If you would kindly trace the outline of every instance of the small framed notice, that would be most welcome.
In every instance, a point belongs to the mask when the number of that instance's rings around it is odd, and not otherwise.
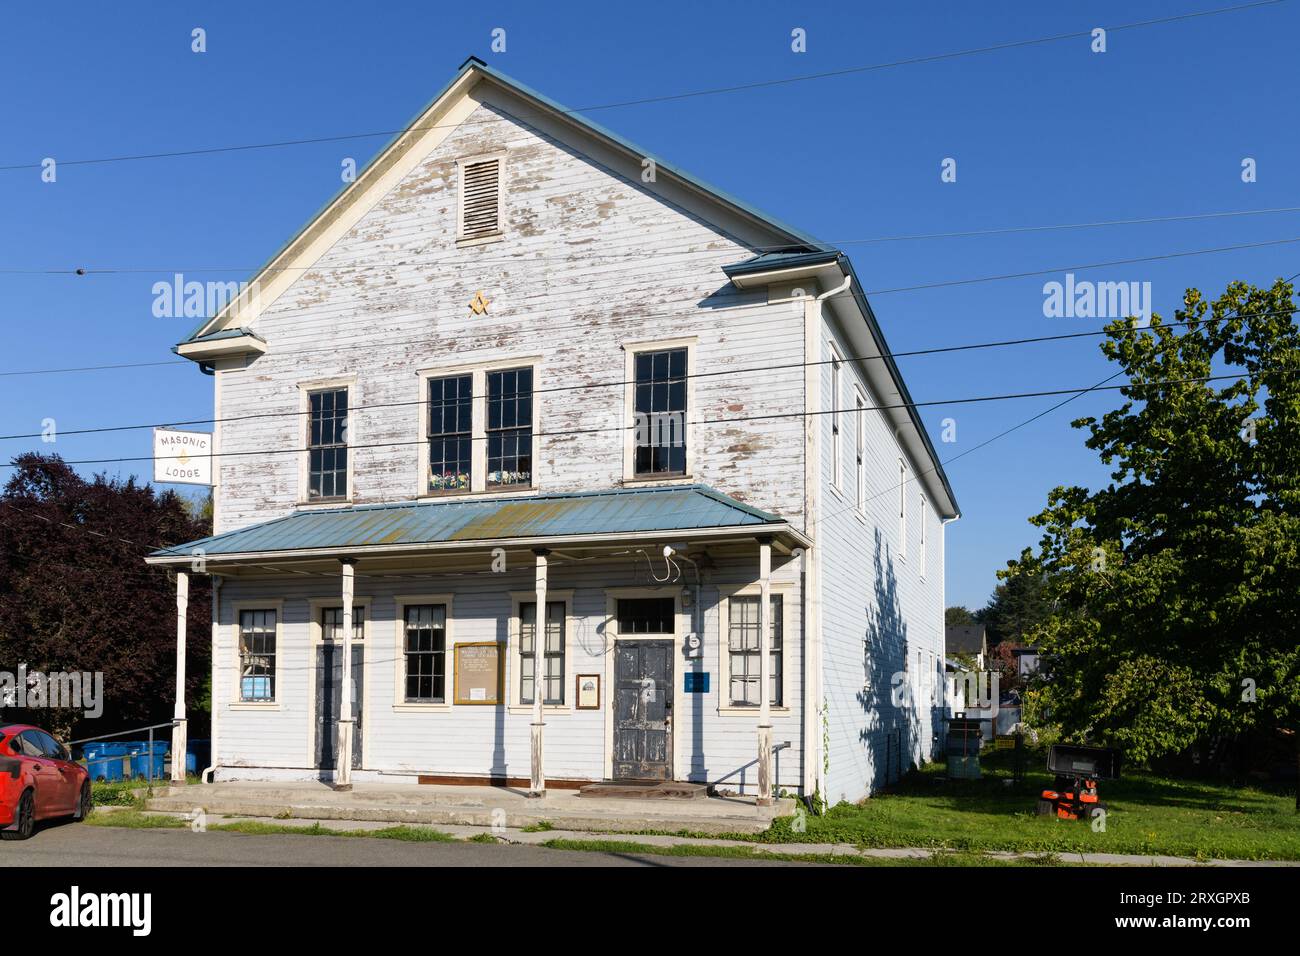
[[[454,704],[459,705],[498,705],[502,703],[501,690],[501,645],[495,642],[459,643],[454,646]]]
[[[576,675],[576,710],[592,710],[599,709],[600,703],[600,674]]]

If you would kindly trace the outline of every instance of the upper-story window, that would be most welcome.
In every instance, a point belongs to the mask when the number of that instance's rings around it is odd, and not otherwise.
[[[684,347],[634,353],[634,476],[639,477],[687,475],[687,396],[688,350]]]
[[[344,387],[309,391],[308,396],[309,428],[308,435],[308,469],[307,492],[309,500],[343,499],[348,497],[348,450],[347,443],[348,389]]]
[[[473,377],[469,374],[428,379],[428,443],[427,492],[470,491],[472,484],[472,391]]]
[[[831,344],[830,376],[831,380],[830,411],[831,440],[831,474],[832,486],[838,490],[842,487],[843,454],[842,449],[841,406],[843,387],[843,363],[839,351]]]
[[[526,367],[486,372],[487,396],[486,440],[487,444],[487,486],[500,487],[513,485],[532,486],[533,369]]]
[[[426,438],[421,457],[423,477],[420,494],[448,494],[535,487],[534,436],[537,409],[534,399],[535,366],[520,364],[497,368],[480,368],[448,375],[426,374],[427,399],[423,413]]]
[[[502,234],[502,213],[501,184],[502,156],[467,159],[460,163],[460,182],[458,240],[464,242],[494,238]]]

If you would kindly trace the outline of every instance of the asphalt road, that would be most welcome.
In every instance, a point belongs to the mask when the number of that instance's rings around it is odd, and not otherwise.
[[[132,829],[91,826],[71,823],[42,827],[29,841],[0,843],[0,867],[131,867],[398,866],[589,867],[593,866],[678,867],[806,865],[791,862],[568,851],[531,846],[454,843],[412,843],[389,839],[296,835],[258,835],[223,832],[194,833],[186,829]]]

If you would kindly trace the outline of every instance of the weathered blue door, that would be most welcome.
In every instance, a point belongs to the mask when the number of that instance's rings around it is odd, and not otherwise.
[[[637,640],[617,640],[615,647],[614,704],[615,712],[613,774],[614,779],[667,780],[671,773],[671,728],[674,642],[670,640]]]
[[[341,710],[342,665],[341,644],[332,642],[319,644],[317,652],[316,716],[317,720],[316,749],[317,767],[323,771],[336,770],[338,721]],[[363,646],[353,643],[351,672],[352,692],[352,714],[354,721],[352,756],[352,769],[359,769],[362,765]]]

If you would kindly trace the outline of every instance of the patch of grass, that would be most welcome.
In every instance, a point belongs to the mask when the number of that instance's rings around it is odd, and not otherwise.
[[[455,838],[444,832],[428,827],[401,825],[372,830],[362,829],[331,829],[318,822],[305,826],[293,826],[256,820],[241,820],[231,823],[214,824],[207,827],[208,831],[231,832],[255,835],[297,835],[387,839],[408,842],[454,842]]]
[[[84,821],[87,825],[105,827],[114,827],[138,829],[169,828],[188,828],[189,822],[182,818],[156,814],[149,814],[136,809],[125,809],[106,813],[96,813],[91,815]]]
[[[687,844],[664,846],[621,840],[577,840],[559,838],[546,841],[540,845],[553,849],[624,854],[798,862],[855,866],[947,866],[951,867],[1028,866],[1060,865],[1058,860],[1048,857],[1025,860],[998,860],[978,854],[954,852],[936,852],[920,858],[895,858],[865,857],[825,854],[799,854],[762,851],[751,847]]]
[[[985,755],[983,780],[946,781],[943,764],[932,764],[911,774],[893,788],[858,805],[840,804],[821,817],[805,816],[806,832],[794,832],[794,818],[782,818],[760,835],[735,835],[728,838],[757,842],[808,843],[843,843],[872,847],[916,847],[974,852],[998,850],[1044,853],[1082,852],[1180,856],[1197,859],[1300,860],[1300,815],[1294,811],[1294,795],[1282,791],[1172,778],[1144,771],[1130,771],[1121,780],[1100,782],[1101,800],[1109,806],[1105,832],[1094,832],[1087,822],[1036,816],[1034,807],[1039,791],[1054,781],[1044,770],[1045,752],[1032,750],[1027,759],[1031,770],[1021,787],[1010,786],[1012,753],[996,751]]]
[[[501,844],[497,837],[487,833],[481,833],[466,839],[465,843],[490,844],[496,845]]]
[[[547,832],[556,829],[550,821],[542,820],[521,828],[522,832]]]

